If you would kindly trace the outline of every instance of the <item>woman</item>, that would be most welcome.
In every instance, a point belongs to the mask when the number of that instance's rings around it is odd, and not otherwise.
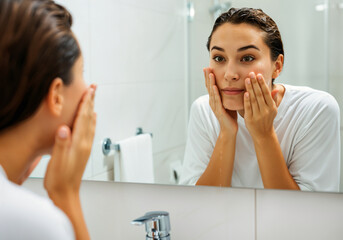
[[[79,195],[79,190],[82,176],[89,157],[94,136],[96,118],[93,108],[95,85],[87,87],[83,78],[83,60],[78,42],[71,30],[72,18],[68,11],[63,7],[48,0],[0,0],[0,77],[1,81],[0,112],[0,239],[90,239],[82,212]],[[51,158],[45,175],[44,184],[50,199],[40,197],[24,189],[20,185],[29,175],[38,162],[41,155],[51,154]]]
[[[238,9],[232,8],[217,19],[208,40],[207,47],[210,53],[210,66],[204,69],[205,81],[209,95],[200,97],[192,104],[181,184],[267,188],[319,191],[339,191],[340,168],[339,108],[334,98],[327,93],[304,87],[297,87],[284,84],[274,84],[274,80],[280,75],[284,62],[284,54],[282,40],[277,26],[273,20],[261,10],[246,8]]]

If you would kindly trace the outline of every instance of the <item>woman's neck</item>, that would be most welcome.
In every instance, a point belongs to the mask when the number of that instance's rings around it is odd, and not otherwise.
[[[4,131],[0,134],[0,164],[4,169],[6,173],[9,180],[17,184],[21,184],[25,178],[26,175],[31,165],[34,161],[43,151],[39,148],[37,133],[23,124]]]

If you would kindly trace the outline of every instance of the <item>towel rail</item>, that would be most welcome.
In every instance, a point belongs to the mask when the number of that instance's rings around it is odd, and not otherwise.
[[[109,138],[105,138],[102,143],[102,151],[105,156],[107,156],[110,152],[111,150],[120,151],[120,145],[117,143],[112,143],[111,139]],[[136,129],[136,135],[144,134],[143,129],[139,127],[139,128]],[[153,136],[152,132],[151,134],[150,132],[151,137]]]

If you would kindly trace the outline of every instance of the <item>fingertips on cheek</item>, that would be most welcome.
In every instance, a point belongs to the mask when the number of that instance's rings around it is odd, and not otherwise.
[[[260,81],[264,80],[263,79],[262,74],[257,74],[257,79]]]
[[[252,78],[256,78],[256,76],[254,72],[250,72],[249,74],[249,78],[254,79]]]

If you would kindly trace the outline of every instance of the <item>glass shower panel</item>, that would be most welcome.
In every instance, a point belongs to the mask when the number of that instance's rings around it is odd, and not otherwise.
[[[343,129],[342,125],[343,113],[343,93],[342,95],[343,87],[343,61],[342,57],[343,53],[343,44],[342,46],[343,38],[343,0],[330,0],[328,10],[328,64],[329,86],[329,91],[336,99],[340,107],[341,113],[341,131],[340,129],[341,137],[341,178],[340,191],[343,192],[343,158],[342,154],[343,144]]]

